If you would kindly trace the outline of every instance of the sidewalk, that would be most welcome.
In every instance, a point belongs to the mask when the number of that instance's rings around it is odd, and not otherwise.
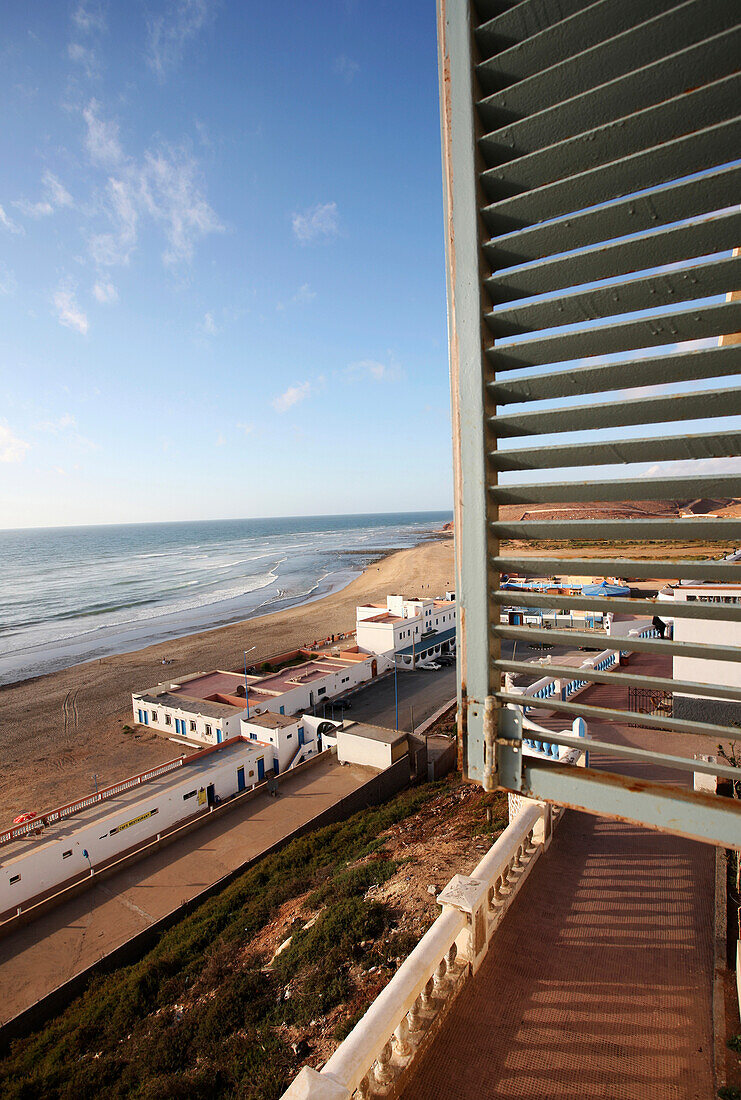
[[[121,871],[0,940],[0,987],[3,991],[0,1018],[3,1023],[181,904],[358,788],[378,772],[355,765],[340,767],[332,757],[285,779],[276,800],[263,793],[224,816]]]
[[[601,1098],[614,1100],[704,1100],[713,1096],[712,1021],[714,852],[711,847],[605,818],[569,811],[564,817],[553,842],[506,917],[478,974],[466,985],[404,1094],[405,1100],[453,1100],[458,1097],[495,1098]],[[626,689],[602,684],[583,694],[591,705],[626,705]],[[591,731],[602,740],[637,741],[638,730],[590,722]],[[696,748],[695,739],[657,733],[650,738],[655,747],[682,753]],[[632,662],[636,671],[667,674],[648,654]],[[682,782],[680,773],[654,768],[652,778]],[[629,764],[627,773],[648,776],[644,765]],[[608,763],[592,755],[591,767]]]

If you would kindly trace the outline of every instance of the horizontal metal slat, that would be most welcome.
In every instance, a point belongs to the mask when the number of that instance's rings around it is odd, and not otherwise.
[[[592,610],[600,612],[653,616],[657,615],[672,619],[676,618],[706,621],[741,622],[741,606],[732,604],[710,604],[681,601],[661,601],[653,599],[556,595],[531,591],[527,592],[496,589],[490,593],[490,600],[494,605],[527,608],[544,608],[568,612],[572,610]]]
[[[657,309],[677,303],[721,295],[741,289],[741,258],[697,260],[680,269],[666,270],[621,282],[612,282],[605,286],[596,287],[570,288],[547,298],[532,298],[522,303],[499,305],[485,314],[486,325],[496,338],[501,339],[587,321],[604,320],[621,314],[650,309]]]
[[[727,0],[687,0],[673,10],[661,13],[583,51],[579,55],[554,64],[547,60],[541,71],[512,84],[511,74],[496,75],[497,58],[484,63],[490,78],[489,86],[481,84],[483,95],[477,106],[480,115],[490,126],[500,112],[508,112],[516,117],[524,117],[540,111],[546,106],[570,100],[577,95],[695,44],[698,39],[698,26],[706,39],[725,32],[738,23]]]
[[[664,396],[652,396],[561,408],[492,416],[487,419],[499,439],[624,426],[656,424],[715,417],[741,415],[741,388],[727,388]]]
[[[731,160],[737,158],[741,149],[741,120],[735,117],[601,166],[577,173],[536,188],[527,189],[484,206],[480,214],[492,233],[500,232],[501,219],[513,219],[520,224],[546,220],[577,211],[646,188],[659,185],[704,170],[717,163],[719,155]],[[631,231],[624,227],[622,233]]]
[[[730,345],[668,355],[664,354],[589,367],[585,367],[514,378],[495,379],[487,384],[490,396],[498,406],[613,391],[629,387],[662,385],[708,378],[719,378],[741,374],[741,344]]]
[[[736,663],[741,662],[741,648],[732,646],[720,646],[679,642],[662,639],[648,639],[632,637],[623,639],[613,639],[624,651],[655,653],[674,656],[696,658],[704,660],[721,660]],[[594,647],[596,634],[572,630],[564,631],[534,627],[521,627],[498,624],[491,624],[491,630],[494,636],[502,638],[570,647],[579,646]]]
[[[669,437],[648,437],[626,440],[614,440],[607,443],[590,443],[491,451],[488,456],[489,466],[500,471],[516,471],[565,468],[577,466],[587,467],[627,463],[734,457],[741,455],[741,432],[715,432]]]
[[[498,271],[483,281],[493,305],[556,291],[582,284],[630,274],[644,269],[687,260],[690,267],[696,258],[734,249],[741,238],[741,212],[735,210],[692,224],[685,224],[639,237],[607,244],[560,258],[537,261],[511,271]]]
[[[586,357],[660,346],[668,344],[735,333],[741,329],[741,301],[728,301],[715,305],[705,305],[699,308],[689,305],[678,311],[667,312],[656,317],[622,320],[589,327],[519,340],[515,343],[501,343],[486,349],[486,356],[496,371],[545,365]]]
[[[689,720],[676,719],[663,716],[647,715],[640,712],[588,705],[582,702],[571,703],[552,697],[547,700],[528,695],[526,705],[539,709],[552,710],[599,721],[633,724],[646,729],[663,730],[675,733],[688,733],[693,735],[716,739],[727,739],[737,736],[738,728]],[[523,705],[523,697],[515,693],[499,691],[493,694],[501,701]]]
[[[700,839],[725,848],[741,848],[741,803],[736,800],[633,776],[627,777],[587,768],[575,768],[527,756],[523,758],[522,794],[602,816],[606,815],[695,840]]]
[[[644,232],[738,204],[738,195],[741,190],[741,165],[718,166],[714,174],[700,178],[681,179],[640,195],[632,193],[599,207],[580,211],[573,211],[552,220],[542,220],[535,215],[527,217],[509,217],[500,212],[488,221],[494,235],[492,240],[483,243],[482,249],[493,271],[528,262],[537,263],[551,256],[570,250],[605,244],[627,234]]]
[[[613,672],[581,667],[565,666],[556,664],[542,665],[521,661],[500,659],[493,661],[493,666],[501,671],[540,676],[541,674],[550,675],[562,680],[584,679],[592,683],[601,683],[621,685],[649,690],[658,690],[674,693],[707,696],[711,690],[708,684],[662,677],[635,675],[629,670]],[[741,701],[741,688],[712,685],[713,697]],[[605,649],[611,648],[607,643]]]
[[[500,505],[516,505],[574,503],[584,502],[588,504],[611,501],[655,501],[667,499],[696,499],[700,497],[736,497],[741,489],[741,473],[726,475],[689,475],[685,477],[670,477],[656,478],[640,477],[629,479],[547,483],[492,485],[488,489],[490,497]]]
[[[482,188],[492,201],[529,189],[538,188],[557,180],[616,162],[623,158],[663,144],[695,130],[713,125],[737,115],[741,74],[735,73],[710,84],[705,84],[683,94],[598,126],[531,152],[498,148],[498,159],[493,159],[494,148],[489,144],[487,163],[493,164],[480,175]]]
[[[628,541],[640,541],[647,539],[658,541],[699,540],[722,541],[741,540],[741,519],[710,519],[702,518],[690,519],[568,520],[514,522],[501,520],[489,523],[490,529],[502,539],[541,540],[597,540],[614,539]]]
[[[504,48],[499,43],[516,43],[532,37],[540,32],[588,6],[589,0],[524,0],[503,12],[498,11],[485,21],[477,25],[474,32],[476,42],[482,56],[488,56]]]
[[[480,62],[474,69],[483,90],[492,90],[517,82],[567,59],[573,59],[590,48],[633,28],[655,15],[677,7],[677,0],[623,0],[617,6],[610,0],[598,0],[531,37]],[[491,42],[495,50],[497,46],[495,37]]]
[[[708,763],[704,761],[665,753],[658,754],[654,751],[633,747],[635,746],[597,740],[589,736],[583,738],[564,732],[543,731],[531,734],[532,739],[594,753],[601,753],[641,761],[651,765],[659,764],[668,768],[691,772],[696,772],[734,780],[741,779],[741,770],[727,765]],[[498,743],[509,745],[509,741],[502,740]]]
[[[593,558],[528,557],[500,555],[489,558],[493,570],[502,574],[519,573],[534,576],[565,576],[619,577],[633,579],[652,579],[712,581],[724,584],[741,583],[741,564],[729,562],[676,560],[672,561]]]
[[[681,94],[688,89],[688,74],[702,73],[703,83],[708,84],[736,71],[741,50],[741,28],[736,27],[618,77],[560,103],[524,117],[516,115],[509,117],[502,109],[486,108],[486,100],[477,104],[478,113],[487,131],[478,141],[485,163],[492,165],[511,158],[513,150],[518,150],[518,155],[540,149]]]

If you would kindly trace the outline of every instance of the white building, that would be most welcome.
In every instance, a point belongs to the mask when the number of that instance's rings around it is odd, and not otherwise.
[[[714,684],[741,689],[741,663],[734,661],[711,660],[675,655],[673,659],[673,678],[705,684],[711,689]],[[741,623],[718,620],[692,619],[674,616],[674,640],[682,642],[741,648]],[[741,724],[741,703],[720,699],[709,690],[706,696],[694,696],[674,693],[674,717],[724,724]],[[688,602],[703,604],[729,604],[741,607],[741,585],[703,584],[683,584],[673,587],[673,603]]]
[[[386,605],[365,605],[356,608],[356,639],[359,650],[395,658],[399,667],[412,667],[420,660],[428,660],[455,649],[456,617],[455,594],[448,592],[443,600],[429,597],[405,599],[402,595],[388,595]]]
[[[282,773],[321,751],[321,727],[330,723],[304,715],[291,717],[268,712],[249,718],[242,718],[240,723],[242,736],[246,739],[262,745],[269,761],[266,765],[268,769],[273,768],[276,774]]]
[[[216,670],[208,673],[197,673],[175,682],[163,683],[149,690],[132,694],[133,721],[180,739],[214,745],[239,734],[242,720],[269,713],[287,716],[312,711],[326,702],[377,676],[387,663],[373,653],[362,652],[357,647],[335,654],[318,656],[265,675],[245,675],[241,672]]]
[[[336,731],[338,761],[342,764],[353,763],[372,767],[378,770],[385,770],[408,752],[408,736],[404,731],[392,730],[360,723],[345,722],[342,728]]]
[[[167,765],[171,770],[152,778],[137,776],[116,785],[110,796],[103,790],[101,800],[90,804],[90,796],[63,810],[41,814],[29,824],[10,830],[0,848],[0,918],[35,898],[47,894],[105,864],[175,826],[208,811],[211,805],[258,784],[272,765],[272,755],[265,746],[240,740]]]

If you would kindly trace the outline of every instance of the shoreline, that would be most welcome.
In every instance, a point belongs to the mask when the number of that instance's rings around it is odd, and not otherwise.
[[[387,594],[397,591],[410,595],[428,590],[433,596],[455,587],[452,537],[444,531],[412,547],[383,554],[339,588],[288,608],[162,640],[129,651],[101,657],[0,686],[0,823],[20,812],[44,810],[94,790],[94,783],[105,785],[179,755],[183,747],[152,733],[123,734],[123,726],[131,723],[131,692],[153,686],[163,678],[162,657],[172,660],[166,674],[169,679],[200,670],[241,667],[244,650],[256,646],[249,660],[257,664],[274,654],[354,628],[356,605],[384,601]]]

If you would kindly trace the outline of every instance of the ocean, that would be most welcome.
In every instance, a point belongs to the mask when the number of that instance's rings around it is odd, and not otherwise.
[[[33,529],[0,531],[0,685],[102,657],[304,603],[342,588],[385,550],[415,546],[452,519],[452,511],[344,516],[300,517]]]

